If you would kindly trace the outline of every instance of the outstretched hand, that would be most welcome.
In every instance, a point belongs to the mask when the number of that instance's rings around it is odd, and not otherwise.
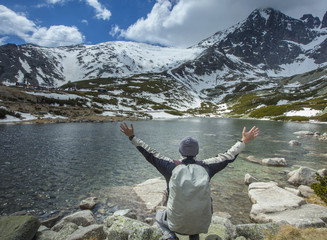
[[[242,137],[242,139],[241,139],[245,144],[252,140],[258,136],[260,131],[257,127],[253,126],[251,130],[248,132],[246,132],[246,127],[243,128]]]
[[[133,125],[132,123],[130,129],[127,124],[124,122],[120,124],[120,131],[125,134],[125,135],[129,137],[134,135],[134,132]]]

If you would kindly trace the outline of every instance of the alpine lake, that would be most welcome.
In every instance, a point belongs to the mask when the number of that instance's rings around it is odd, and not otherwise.
[[[160,173],[150,164],[143,157],[131,143],[127,137],[119,131],[120,122],[108,122],[104,123],[72,123],[50,124],[0,124],[0,215],[7,215],[19,212],[26,212],[43,218],[57,211],[76,211],[79,201],[89,196],[95,196],[111,210],[130,208],[138,206],[130,206],[130,196],[129,187],[152,178],[160,177]],[[327,132],[327,124],[285,122],[216,118],[184,118],[180,119],[126,122],[133,123],[136,135],[151,147],[155,149],[163,155],[175,159],[181,159],[178,149],[180,140],[186,136],[192,136],[198,140],[200,145],[200,152],[196,160],[205,159],[226,151],[241,137],[243,126],[248,130],[253,126],[257,126],[261,131],[259,136],[253,141],[247,144],[246,149],[238,156],[236,160],[214,176],[211,181],[214,212],[227,212],[232,216],[231,221],[236,224],[249,222],[249,214],[251,206],[247,193],[248,186],[244,184],[244,177],[247,172],[261,181],[275,181],[287,187],[287,172],[305,166],[318,170],[327,167],[327,141],[320,141],[314,136],[298,136],[293,133],[298,131]],[[288,167],[270,167],[246,161],[244,158],[251,155],[259,158],[284,157],[288,163]],[[292,140],[297,140],[301,142],[301,146],[291,146],[288,142]],[[109,189],[115,189],[111,197]]]

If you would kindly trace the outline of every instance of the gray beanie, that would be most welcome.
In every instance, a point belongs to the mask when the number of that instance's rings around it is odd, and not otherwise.
[[[191,137],[185,137],[181,142],[180,144],[179,151],[180,152],[182,156],[193,156],[193,157],[197,155],[199,151],[199,145],[197,140]]]

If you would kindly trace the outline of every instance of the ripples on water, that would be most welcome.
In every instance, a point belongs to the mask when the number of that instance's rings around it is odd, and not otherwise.
[[[36,215],[42,215],[48,211],[60,209],[73,210],[80,200],[92,194],[102,194],[108,187],[129,186],[160,175],[139,153],[119,130],[119,123],[64,123],[66,124],[22,125],[0,125],[0,140],[1,144],[0,167],[0,214],[8,214],[24,210]],[[315,169],[326,168],[326,142],[322,142],[311,136],[301,138],[302,146],[289,147],[288,141],[298,138],[293,133],[297,131],[307,130],[315,132],[327,132],[327,125],[320,124],[290,123],[233,119],[217,119],[192,118],[185,119],[158,121],[142,121],[134,122],[135,134],[163,154],[175,159],[180,159],[178,151],[179,141],[186,136],[192,136],[198,139],[200,146],[200,153],[197,158],[199,160],[214,156],[218,153],[226,151],[236,140],[240,139],[243,126],[251,127],[256,124],[261,130],[261,134],[257,139],[247,145],[246,149],[236,160],[212,179],[214,211],[227,211],[232,215],[234,223],[247,222],[251,205],[247,196],[247,187],[243,183],[244,176],[247,172],[256,177],[261,181],[267,181],[271,180],[286,183],[285,170],[292,170],[301,165],[311,167]],[[244,161],[242,157],[253,155],[260,158],[273,157],[285,157],[289,163],[288,167],[283,168],[267,167]],[[125,199],[120,199],[122,206]]]

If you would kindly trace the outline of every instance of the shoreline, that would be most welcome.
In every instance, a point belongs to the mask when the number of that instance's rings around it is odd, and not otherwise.
[[[194,116],[176,116],[172,115],[168,116],[165,112],[156,112],[165,114],[165,116],[161,116],[152,118],[144,118],[121,116],[107,116],[99,115],[83,116],[72,118],[57,117],[39,118],[36,117],[29,119],[18,120],[16,119],[6,121],[5,119],[0,119],[0,125],[21,124],[43,124],[66,123],[87,123],[85,122],[94,123],[111,122],[128,121],[153,120],[162,121],[175,119],[194,118],[215,118],[236,119],[253,120],[262,121],[285,122],[289,122],[309,124],[323,124],[321,125],[327,124],[327,122],[312,121],[286,121],[278,120],[278,121],[270,119],[265,118],[261,119],[251,118],[239,118],[224,116],[200,116],[202,115]]]

